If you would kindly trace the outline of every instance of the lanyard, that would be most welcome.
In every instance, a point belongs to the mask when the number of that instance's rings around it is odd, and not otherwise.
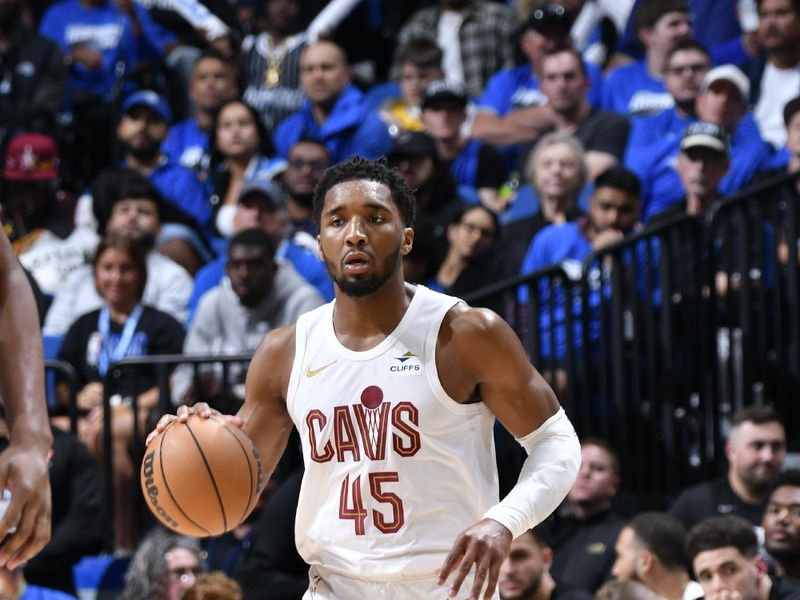
[[[133,338],[134,333],[142,313],[143,308],[141,304],[137,304],[129,316],[125,323],[122,334],[118,342],[112,352],[109,346],[110,315],[107,306],[104,305],[100,312],[98,320],[98,328],[101,338],[101,342],[98,360],[98,370],[101,377],[105,377],[109,364],[117,361],[124,357],[128,349]]]

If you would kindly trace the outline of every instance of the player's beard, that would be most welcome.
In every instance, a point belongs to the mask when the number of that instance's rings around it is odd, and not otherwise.
[[[384,264],[384,269],[382,273],[370,277],[359,279],[349,279],[344,276],[337,276],[334,272],[331,264],[329,260],[325,257],[325,264],[330,276],[342,292],[348,296],[355,298],[367,296],[379,290],[382,286],[394,273],[398,266],[402,242],[399,242],[395,250]]]

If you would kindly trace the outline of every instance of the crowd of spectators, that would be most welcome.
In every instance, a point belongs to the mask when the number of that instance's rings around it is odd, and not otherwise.
[[[78,427],[73,437],[66,417],[55,417],[54,536],[47,550],[23,572],[1,573],[0,584],[18,588],[44,586],[75,593],[69,570],[82,556],[99,552],[105,534],[90,519],[102,506],[98,470],[106,434],[113,444],[114,543],[119,553],[134,553],[125,598],[194,598],[295,598],[307,585],[304,566],[292,547],[291,526],[299,482],[291,461],[281,469],[252,520],[206,547],[156,530],[137,546],[143,532],[134,530],[135,451],[158,412],[160,392],[153,369],[140,369],[105,389],[108,365],[123,358],[162,354],[217,355],[251,353],[265,333],[332,299],[333,288],[317,246],[311,197],[324,169],[351,156],[384,157],[416,192],[417,222],[413,251],[403,260],[406,280],[461,297],[503,279],[559,264],[579,271],[587,254],[677,214],[702,215],[717,201],[772,173],[796,170],[800,161],[800,5],[797,0],[427,0],[172,0],[0,0],[0,140],[3,225],[35,290],[48,353],[71,364],[77,376]],[[601,597],[711,598],[733,578],[743,599],[790,597],[800,566],[797,477],[770,487],[782,464],[787,444],[780,416],[763,409],[736,415],[726,449],[728,476],[681,494],[668,513],[619,514],[615,508],[625,467],[605,440],[585,439],[581,476],[554,521],[516,540],[500,581],[502,598]],[[242,401],[244,368],[207,365],[197,370],[180,366],[171,376],[171,399],[175,404],[202,401],[229,413]],[[562,390],[566,335],[563,324],[541,315],[542,353],[553,360],[556,392]],[[56,412],[71,400],[67,381],[58,381],[51,401]],[[111,431],[103,429],[103,400],[110,397]],[[205,564],[239,582],[217,575],[198,577]],[[531,288],[519,287],[518,302],[530,302]]]

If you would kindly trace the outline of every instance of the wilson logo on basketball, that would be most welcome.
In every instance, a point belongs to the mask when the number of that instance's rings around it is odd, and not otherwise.
[[[143,464],[143,473],[145,477],[145,486],[148,498],[154,511],[157,512],[166,525],[170,525],[174,527],[178,526],[177,521],[172,517],[159,505],[158,498],[159,491],[154,480],[154,472],[153,465],[155,453],[152,451],[145,456]]]

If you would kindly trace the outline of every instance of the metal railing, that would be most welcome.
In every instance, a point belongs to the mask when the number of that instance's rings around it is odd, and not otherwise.
[[[800,288],[798,284],[798,195],[794,188],[800,173],[779,177],[716,203],[702,218],[679,215],[639,231],[586,257],[578,273],[562,264],[494,284],[465,298],[471,304],[500,303],[507,320],[519,335],[533,363],[553,387],[581,436],[593,435],[607,438],[623,460],[625,488],[634,492],[672,494],[687,484],[716,475],[723,460],[723,440],[729,416],[737,409],[749,404],[772,403],[781,413],[790,432],[798,417],[797,396],[800,389]],[[527,302],[520,301],[519,290],[524,286],[528,291]]]

